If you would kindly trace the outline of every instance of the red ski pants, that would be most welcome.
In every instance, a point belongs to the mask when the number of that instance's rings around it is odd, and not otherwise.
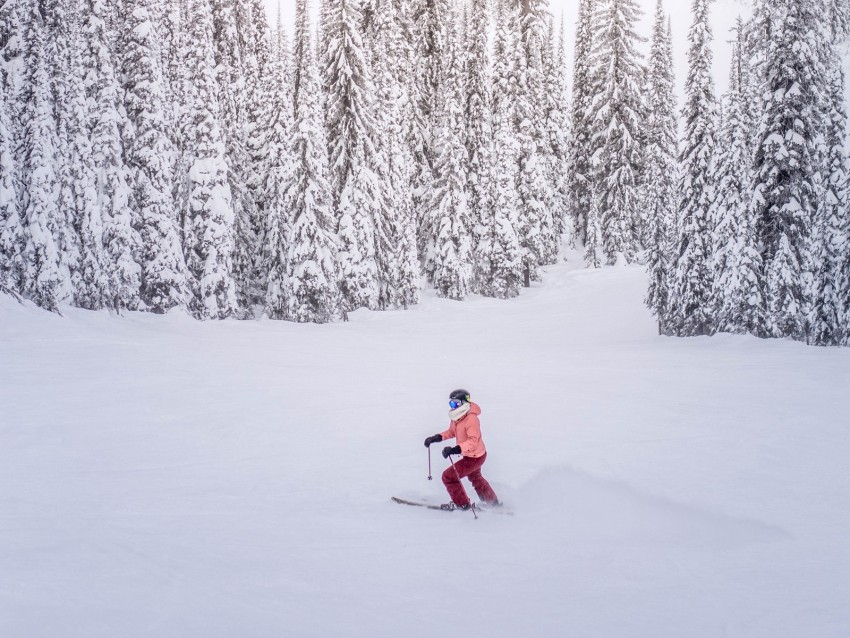
[[[445,470],[442,475],[442,480],[453,503],[458,506],[464,506],[470,503],[469,499],[460,479],[468,477],[476,493],[481,500],[488,503],[497,501],[497,497],[490,485],[482,475],[481,469],[486,459],[487,453],[478,458],[464,457]]]

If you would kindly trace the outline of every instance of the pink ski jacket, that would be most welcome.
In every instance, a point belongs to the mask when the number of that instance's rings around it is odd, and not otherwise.
[[[441,433],[441,435],[444,441],[452,438],[457,438],[457,443],[461,448],[463,457],[479,458],[487,452],[481,436],[480,422],[478,417],[481,413],[481,409],[477,404],[470,402],[470,409],[468,413],[458,421],[450,421],[449,429]]]

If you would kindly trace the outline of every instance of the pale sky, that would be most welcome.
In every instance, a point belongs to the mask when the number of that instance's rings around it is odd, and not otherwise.
[[[731,31],[739,15],[749,16],[751,0],[718,0],[712,4],[712,23],[715,40],[715,48],[714,77],[719,95],[728,85],[729,65],[731,61],[731,46],[727,41],[733,38]],[[681,103],[687,63],[687,35],[691,19],[690,10],[691,2],[687,0],[664,0],[665,7],[671,15],[674,40],[674,53],[676,60],[676,77],[678,88],[678,97]],[[573,39],[578,8],[578,0],[550,0],[550,8],[558,24],[562,14],[564,19],[568,72],[568,80],[571,76]],[[266,0],[271,24],[275,24],[279,5],[284,26],[291,28],[294,16],[295,0]],[[651,27],[654,14],[655,0],[639,0],[646,13],[638,30],[648,39],[651,35]],[[313,8],[318,7],[318,0],[312,0]]]

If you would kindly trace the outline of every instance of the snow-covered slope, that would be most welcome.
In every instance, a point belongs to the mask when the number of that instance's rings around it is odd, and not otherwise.
[[[0,299],[0,635],[12,637],[384,637],[483,636],[844,638],[850,625],[850,512],[850,430],[847,417],[850,351],[734,337],[682,340],[660,338],[642,305],[646,277],[639,268],[574,271],[566,264],[549,270],[546,283],[512,302],[475,299],[463,304],[427,297],[407,313],[355,313],[347,324],[301,326],[275,322],[197,322],[184,318],[134,315],[121,319],[72,309],[62,318]],[[515,516],[435,512],[394,505],[390,494],[442,499],[443,458],[433,455],[434,481],[428,482],[424,438],[446,426],[446,394],[458,385],[468,387],[483,409],[482,422],[489,455],[484,472]]]

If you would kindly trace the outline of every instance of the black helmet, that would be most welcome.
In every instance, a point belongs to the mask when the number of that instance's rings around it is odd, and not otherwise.
[[[461,389],[451,391],[449,399],[459,401],[466,402],[470,402],[470,394],[467,390]]]

